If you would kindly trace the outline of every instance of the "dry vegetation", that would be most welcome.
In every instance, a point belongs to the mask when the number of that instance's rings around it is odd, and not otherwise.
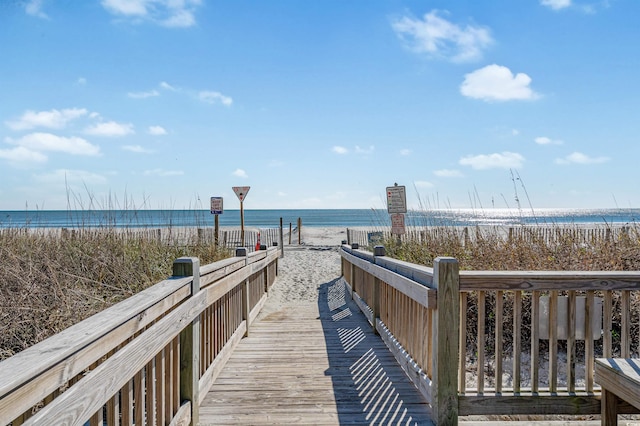
[[[432,266],[434,258],[441,256],[450,256],[458,259],[461,270],[505,270],[520,271],[524,270],[581,271],[640,271],[640,228],[635,226],[590,228],[557,226],[548,228],[534,227],[523,227],[508,229],[497,227],[460,228],[450,227],[437,227],[413,230],[399,241],[396,237],[386,236],[382,241],[388,256],[414,263]],[[471,349],[477,344],[477,295],[473,292],[469,294],[467,321],[467,343]],[[621,310],[620,292],[613,292],[613,344],[615,349],[620,344]],[[640,324],[636,321],[631,321],[632,353],[640,353]],[[513,294],[506,293],[504,303],[504,324],[510,324],[513,320]],[[530,323],[531,293],[523,293],[523,324]],[[489,342],[493,342],[494,318],[490,315],[486,320],[486,328]],[[640,297],[634,292],[631,297],[631,310],[635,313],[640,312]],[[486,312],[495,312],[495,294],[487,293]],[[510,350],[511,331],[506,327],[504,337],[505,350]],[[522,332],[523,346],[527,347],[530,337],[526,327]],[[487,346],[486,353],[492,356],[493,346]],[[596,344],[596,350],[601,349],[602,338]]]
[[[217,250],[212,244],[200,243],[197,236],[172,244],[146,233],[126,232],[113,228],[99,228],[65,232],[58,230],[0,229],[0,359],[6,358],[170,276],[173,261],[180,256],[195,256],[200,258],[202,265],[230,256],[227,250]]]
[[[640,231],[636,226],[612,229],[608,228],[555,227],[551,228],[514,228],[511,233],[506,229],[495,227],[464,228],[446,227],[431,228],[423,231],[416,231],[404,238],[399,245],[397,238],[386,238],[384,242],[388,255],[417,264],[431,265],[437,256],[453,256],[460,262],[460,268],[464,270],[550,270],[611,271],[640,270]]]

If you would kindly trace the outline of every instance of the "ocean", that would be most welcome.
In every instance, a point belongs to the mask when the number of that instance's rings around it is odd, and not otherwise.
[[[525,210],[503,209],[441,209],[437,210],[409,211],[405,216],[405,226],[463,226],[488,225],[503,226],[526,225],[576,225],[593,224],[597,226],[616,225],[633,225],[640,217],[640,209],[541,209]],[[35,210],[33,211],[0,211],[0,228],[68,228],[91,227],[203,227],[214,226],[214,217],[208,210]],[[386,210],[364,209],[312,209],[290,210],[244,210],[245,227],[266,228],[278,227],[281,217],[285,227],[296,225],[299,218],[304,226],[319,227],[368,227],[373,228],[390,226],[390,220]],[[224,227],[240,227],[240,210],[226,210],[219,217],[219,226]]]

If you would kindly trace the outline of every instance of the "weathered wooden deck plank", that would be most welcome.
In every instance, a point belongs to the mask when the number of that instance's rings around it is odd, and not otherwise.
[[[287,308],[272,314],[253,324],[250,336],[243,339],[202,403],[200,413],[201,424],[304,424],[327,425],[350,424],[430,424],[428,406],[422,396],[408,379],[379,337],[373,334],[370,325],[349,298],[342,280],[321,286],[318,305]],[[337,295],[344,303],[335,303]],[[329,306],[338,308],[331,311]]]

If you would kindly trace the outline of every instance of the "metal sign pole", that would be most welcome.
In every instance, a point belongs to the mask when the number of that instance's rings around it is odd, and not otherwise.
[[[242,245],[244,248],[245,244],[245,237],[244,222],[244,218],[243,201],[240,201],[240,213],[241,233],[241,237]]]

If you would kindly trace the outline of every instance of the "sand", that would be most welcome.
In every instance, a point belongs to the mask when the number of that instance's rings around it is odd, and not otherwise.
[[[332,282],[340,278],[341,274],[340,263],[340,257],[338,253],[342,240],[346,240],[346,228],[331,227],[327,228],[305,227],[302,232],[300,244],[293,240],[291,245],[285,244],[284,257],[279,260],[278,275],[277,279],[269,293],[267,301],[258,318],[262,318],[280,310],[303,304],[317,305],[318,295],[318,289],[324,284]]]

